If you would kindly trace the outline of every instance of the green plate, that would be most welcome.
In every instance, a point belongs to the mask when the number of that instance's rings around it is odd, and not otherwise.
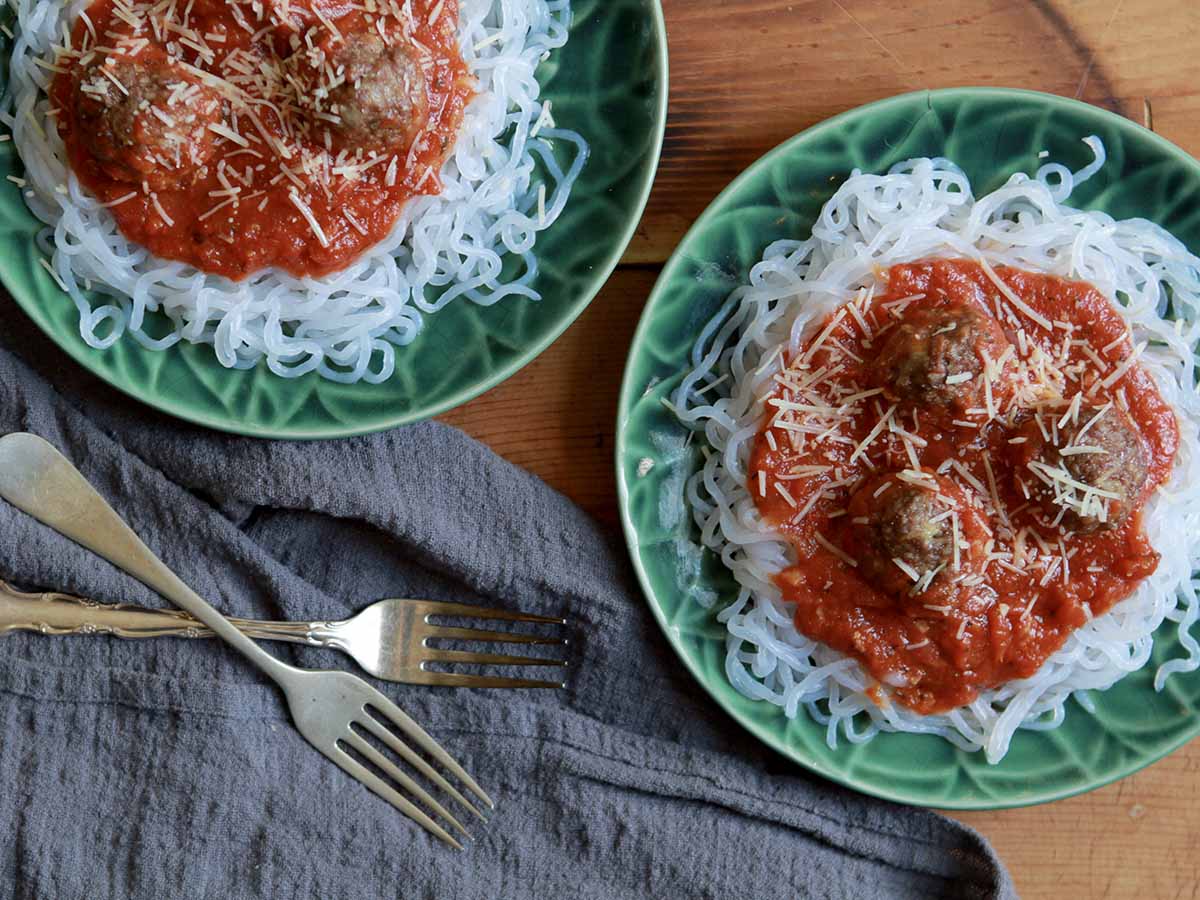
[[[719,595],[718,609],[736,596],[736,583],[713,554],[701,549],[692,519],[680,513],[683,486],[700,462],[699,445],[660,403],[679,383],[698,332],[774,239],[807,238],[818,210],[855,166],[874,173],[912,156],[948,156],[966,170],[977,196],[996,188],[1015,171],[1035,172],[1040,151],[1076,170],[1093,158],[1081,137],[1100,135],[1108,151],[1108,164],[1071,198],[1075,205],[1104,210],[1118,218],[1142,216],[1167,228],[1195,252],[1200,251],[1200,164],[1168,142],[1112,113],[1055,96],[1017,90],[965,88],[903,95],[852,110],[809,129],[765,155],[737,178],[698,219],[667,265],[648,302],[631,349],[619,404],[617,466],[623,525],[636,568],[652,610],[685,666],[734,718],[771,747],[821,775],[861,791],[893,800],[945,808],[982,809],[1030,805],[1090,790],[1131,773],[1166,755],[1200,732],[1200,672],[1172,675],[1161,694],[1152,689],[1154,671],[1164,660],[1185,655],[1171,622],[1159,629],[1151,662],[1104,693],[1093,692],[1095,715],[1069,700],[1065,725],[1047,732],[1020,731],[1000,764],[988,765],[981,753],[964,753],[938,737],[883,733],[864,745],[825,745],[825,728],[802,713],[790,722],[776,706],[746,699],[731,688],[724,671],[725,629],[694,598],[699,594]]]
[[[427,318],[422,334],[407,348],[398,348],[395,375],[383,384],[340,385],[311,374],[294,380],[276,377],[263,365],[245,372],[223,369],[208,346],[179,345],[163,353],[146,350],[131,340],[122,340],[106,351],[93,350],[81,340],[75,306],[39,265],[33,238],[41,228],[6,175],[21,175],[22,167],[11,142],[0,144],[0,279],[28,315],[77,362],[131,396],[178,417],[218,429],[261,437],[320,438],[366,433],[433,416],[466,401],[508,378],[552,343],[586,307],[617,264],[641,216],[656,169],[665,126],[667,95],[667,53],[665,29],[659,0],[574,0],[570,40],[544,63],[538,77],[559,125],[579,131],[591,143],[590,157],[558,222],[538,236],[539,273],[533,285],[544,297],[539,303],[513,298],[486,309],[466,302],[454,304]],[[7,47],[0,51],[0,78],[7,78]]]

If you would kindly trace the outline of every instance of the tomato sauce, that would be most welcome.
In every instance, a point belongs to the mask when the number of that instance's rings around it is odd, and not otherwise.
[[[468,70],[457,47],[457,0],[410,0],[411,20],[400,21],[385,2],[351,3],[346,0],[295,0],[261,3],[221,0],[179,0],[172,8],[192,39],[181,39],[180,31],[148,26],[149,4],[95,0],[73,29],[70,52],[59,56],[65,71],[57,74],[50,90],[71,167],[87,190],[110,207],[122,234],[160,258],[182,261],[201,270],[238,280],[272,265],[297,276],[320,276],[342,269],[389,233],[407,201],[415,196],[440,192],[439,169],[452,147],[472,92]],[[139,53],[161,53],[239,87],[223,96],[233,113],[229,120],[246,145],[219,137],[219,158],[206,165],[193,182],[155,190],[112,177],[89,149],[87,129],[77,116],[78,86],[86,63],[115,45],[131,46]],[[264,64],[275,71],[296,49],[322,41],[335,49],[372,31],[419,48],[427,92],[416,137],[409,146],[380,149],[328,141],[320,131],[305,137],[285,120],[297,112],[249,77],[231,74]],[[315,228],[297,201],[310,211]],[[251,127],[251,112],[262,126]]]
[[[852,315],[834,313],[786,366],[768,403],[792,403],[805,382],[825,377],[840,398],[874,389],[879,348],[890,328],[914,310],[952,303],[974,303],[995,316],[1016,348],[1002,378],[1028,390],[1054,391],[1066,402],[1082,391],[1095,406],[1110,401],[1127,410],[1149,453],[1148,476],[1132,513],[1118,527],[1087,534],[1047,528],[1013,477],[1026,460],[1017,425],[1022,415],[1019,399],[996,396],[994,409],[961,419],[940,408],[910,409],[899,403],[894,420],[910,439],[887,428],[871,437],[891,404],[880,393],[855,401],[862,413],[812,424],[798,411],[785,421],[776,405],[755,441],[748,484],[762,514],[795,546],[797,562],[776,577],[785,598],[795,604],[795,625],[804,634],[858,659],[879,683],[873,694],[881,704],[894,700],[922,714],[942,712],[971,702],[980,691],[1033,674],[1073,631],[1127,597],[1157,567],[1158,557],[1143,531],[1141,509],[1151,492],[1168,479],[1178,444],[1178,422],[1147,372],[1129,357],[1135,352],[1122,317],[1108,300],[1088,284],[1001,267],[994,272],[1028,308],[1014,307],[978,263],[964,260],[932,260],[894,266],[880,277],[886,289],[858,300]],[[866,480],[905,469],[951,481],[965,549],[960,578],[937,577],[922,591],[898,595],[881,591],[864,578],[851,523],[873,503],[870,490],[848,498]],[[1054,379],[1033,364],[1040,354],[1054,359]],[[1052,327],[1038,326],[1029,311]]]

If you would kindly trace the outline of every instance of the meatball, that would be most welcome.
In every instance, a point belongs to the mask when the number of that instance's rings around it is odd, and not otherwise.
[[[307,87],[299,99],[301,106],[320,114],[319,123],[328,125],[333,133],[352,147],[406,150],[421,130],[429,115],[428,87],[424,70],[411,42],[399,37],[386,40],[374,29],[367,29],[335,42],[330,37],[320,41],[314,54],[298,54],[299,82]]]
[[[92,157],[110,179],[137,184],[147,183],[155,191],[190,185],[215,154],[217,136],[208,126],[223,122],[225,111],[221,96],[159,50],[146,48],[136,56],[112,55],[98,59],[85,68],[76,89],[76,117],[80,135]]]
[[[1042,415],[1042,428],[1033,419],[1023,428],[1026,465],[1018,468],[1019,488],[1038,502],[1051,523],[1058,523],[1068,530],[1086,534],[1116,528],[1127,518],[1140,501],[1148,479],[1149,454],[1143,438],[1128,413],[1114,404],[1100,414],[1101,407],[1081,406],[1079,413],[1061,427],[1057,427],[1065,408],[1050,415]],[[1062,479],[1063,471],[1075,482],[1097,489],[1103,494],[1092,494]],[[1050,433],[1051,440],[1045,440],[1043,428]]]
[[[900,561],[919,577],[949,564],[953,554],[954,529],[950,516],[944,515],[949,508],[938,493],[899,479],[891,474],[870,480],[853,495],[848,506],[852,532],[851,538],[860,550],[857,556],[861,575],[882,591],[899,594],[914,588],[915,578],[895,561]],[[931,485],[936,481],[940,489],[946,486],[943,479],[930,475]]]
[[[995,319],[975,306],[961,303],[914,310],[890,331],[880,352],[878,370],[885,393],[892,400],[909,402],[923,407],[943,407],[958,415],[965,414],[965,410],[985,407],[985,390],[978,376],[984,372],[986,358],[996,362],[1010,344]]]

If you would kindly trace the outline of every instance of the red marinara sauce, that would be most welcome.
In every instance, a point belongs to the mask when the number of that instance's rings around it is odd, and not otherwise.
[[[366,0],[175,0],[169,4],[118,0],[95,0],[76,24],[50,91],[73,172],[93,195],[109,206],[123,235],[156,255],[236,280],[273,265],[297,276],[321,276],[341,269],[388,234],[408,199],[440,191],[439,168],[453,146],[473,84],[457,46],[458,0]],[[392,118],[384,89],[390,82],[403,99],[403,123]],[[123,110],[106,118],[103,109],[124,102]]]
[[[895,266],[880,276],[886,290],[860,296],[831,315],[792,359],[783,361],[751,459],[749,487],[762,514],[793,543],[798,561],[776,577],[785,599],[794,602],[797,630],[860,660],[880,686],[872,690],[878,702],[896,701],[922,714],[941,712],[969,703],[983,690],[1033,674],[1074,630],[1128,596],[1156,567],[1159,559],[1142,529],[1142,506],[1170,474],[1178,442],[1178,422],[1147,372],[1138,363],[1125,323],[1110,301],[1088,284],[999,266],[993,273],[1006,291],[977,263],[964,260],[930,260]],[[1077,429],[1079,454],[1100,452],[1088,446],[1083,409],[1126,421],[1145,480],[1127,501],[1120,524],[1073,528],[1058,507],[1038,501],[1052,494],[1029,467],[1038,430]],[[969,405],[917,401],[895,394],[906,362],[888,358],[896,329],[966,307],[983,323],[972,332],[987,364],[971,385],[992,379]],[[874,539],[873,522],[918,514],[927,505],[926,532],[951,526],[956,555],[925,571],[904,571]],[[1107,505],[1115,517],[1118,503],[1073,487],[1080,504]],[[896,512],[888,498],[904,496],[913,501]],[[1068,470],[1043,468],[1051,485]]]

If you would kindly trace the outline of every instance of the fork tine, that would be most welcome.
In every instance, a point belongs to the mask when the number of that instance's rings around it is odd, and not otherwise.
[[[559,659],[530,657],[433,648],[425,648],[422,656],[427,661],[443,663],[461,663],[487,665],[528,666],[547,666],[564,667],[568,665],[568,661]]]
[[[411,795],[441,816],[456,828],[464,836],[468,835],[467,829],[434,798],[402,770],[380,753],[358,734],[351,729],[351,736],[342,740],[384,772],[387,776],[407,790]]]
[[[482,821],[486,821],[484,815],[438,772],[410,748],[396,737],[391,731],[372,717],[368,716],[356,723],[368,731],[420,771],[424,776],[434,782],[440,788],[445,791]]]
[[[549,617],[466,604],[442,601],[419,601],[418,605],[422,615],[454,616],[468,618],[479,618],[563,625],[567,625],[567,620],[560,617]]]
[[[424,631],[429,637],[450,639],[473,640],[488,642],[519,643],[542,645],[568,645],[568,638],[557,638],[520,634],[495,630],[461,627],[430,625]]]
[[[464,769],[461,765],[434,741],[427,733],[383,694],[372,688],[373,699],[369,701],[370,707],[383,716],[418,744],[423,750],[451,772],[474,794],[490,808],[494,808],[493,801]]]
[[[325,754],[348,774],[357,780],[378,796],[391,804],[404,814],[447,844],[459,850],[463,849],[462,844],[421,810],[378,777],[364,767],[339,747]]]
[[[413,677],[413,682],[427,685],[455,687],[496,688],[566,688],[566,683],[560,681],[481,676],[469,674],[444,672],[429,670],[422,670]]]

